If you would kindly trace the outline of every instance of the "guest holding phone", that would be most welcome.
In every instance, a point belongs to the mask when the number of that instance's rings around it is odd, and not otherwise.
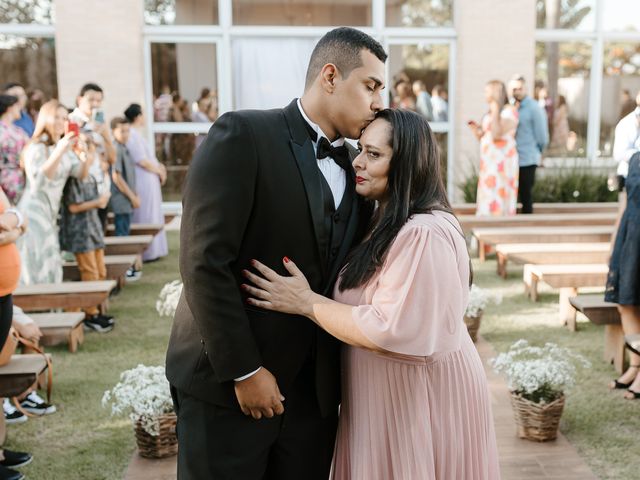
[[[478,186],[476,204],[476,215],[483,216],[492,216],[515,215],[517,206],[518,186],[518,154],[515,141],[515,135],[518,123],[518,113],[508,102],[507,92],[504,83],[498,80],[492,80],[485,85],[485,97],[489,107],[489,111],[483,118],[481,125],[473,121],[467,123],[480,143],[480,160]]]
[[[27,186],[18,208],[29,218],[30,228],[18,243],[23,263],[21,282],[27,285],[37,283],[56,283],[62,281],[62,262],[58,237],[57,218],[64,185],[70,176],[83,178],[88,175],[88,165],[80,160],[86,156],[86,146],[88,139],[84,134],[79,137],[73,128],[69,129],[67,109],[56,100],[51,100],[43,105],[39,112],[33,137],[25,149],[23,161],[27,179]]]
[[[105,122],[104,112],[102,106],[104,95],[103,89],[95,83],[87,83],[82,87],[76,100],[77,106],[70,115],[70,120],[79,124],[81,129],[91,135],[91,140],[95,143],[99,161],[94,162],[89,173],[95,178],[100,196],[111,191],[111,183],[108,171],[110,165],[114,165],[116,161],[116,151],[111,136],[109,127]],[[98,212],[103,228],[106,232],[107,216],[107,209],[103,208]]]

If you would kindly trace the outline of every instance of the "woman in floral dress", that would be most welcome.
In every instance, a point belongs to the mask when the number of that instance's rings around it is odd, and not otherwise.
[[[43,105],[38,116],[33,139],[25,149],[24,162],[27,179],[27,187],[18,207],[29,219],[29,227],[25,235],[19,240],[18,245],[23,263],[21,275],[21,283],[26,285],[38,283],[57,283],[62,281],[62,261],[58,237],[57,218],[63,189],[67,180],[71,176],[83,178],[88,174],[87,164],[82,162],[72,148],[77,139],[72,138],[76,135],[72,131],[65,135],[65,126],[68,115],[67,109],[56,100],[51,100]]]
[[[16,97],[8,95],[0,95],[0,150],[1,154],[0,165],[0,186],[12,204],[16,204],[21,195],[24,188],[24,174],[20,167],[20,156],[22,151],[29,139],[22,129],[14,125],[14,121],[20,118],[20,106]]]
[[[498,216],[515,215],[517,206],[519,165],[515,137],[518,121],[518,113],[513,107],[509,105],[505,85],[500,81],[494,80],[487,83],[485,90],[486,101],[489,105],[489,111],[483,118],[481,126],[474,122],[468,122],[473,132],[480,141],[481,151],[476,205],[476,216]]]

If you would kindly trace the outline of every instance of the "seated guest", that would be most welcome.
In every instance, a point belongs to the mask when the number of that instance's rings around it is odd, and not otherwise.
[[[68,179],[63,191],[60,225],[60,245],[63,250],[74,253],[82,281],[106,280],[106,268],[104,258],[104,233],[98,211],[107,207],[111,195],[110,191],[100,194],[98,190],[98,183],[92,174],[83,179],[72,177]],[[84,323],[87,328],[103,333],[111,330],[114,325],[113,317],[100,314],[97,305],[84,310],[86,315]],[[85,161],[89,164],[100,161],[97,157],[95,143],[89,142]]]
[[[21,283],[27,285],[38,283],[58,283],[62,281],[62,263],[57,228],[57,217],[63,189],[68,177],[85,177],[88,173],[88,166],[79,159],[86,154],[83,149],[84,142],[79,142],[73,130],[65,134],[68,117],[67,109],[56,100],[51,100],[43,105],[39,113],[34,135],[24,151],[23,162],[27,178],[27,187],[18,207],[29,219],[30,228],[18,243],[22,260]]]
[[[26,225],[24,218],[18,210],[11,209],[9,200],[0,186],[0,348],[1,350],[8,337],[13,315],[12,308],[12,293],[18,285],[20,273],[20,256],[15,244],[16,239],[23,233]],[[31,462],[32,458],[30,454],[21,452],[15,452],[0,448],[0,480],[21,480],[25,476],[12,469]],[[6,435],[4,417],[0,416],[0,445],[4,440]]]
[[[135,165],[128,150],[126,145],[129,139],[130,131],[130,123],[122,117],[116,117],[111,122],[112,133],[115,140],[114,144],[116,151],[116,163],[110,168],[112,181],[111,186],[111,197],[109,205],[115,216],[115,236],[130,236],[130,228],[133,209],[140,207],[140,200],[135,191]],[[127,280],[137,280],[142,272],[135,271],[132,266],[126,273]]]

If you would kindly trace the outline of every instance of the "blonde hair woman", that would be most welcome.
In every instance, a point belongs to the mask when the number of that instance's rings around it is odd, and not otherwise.
[[[48,283],[62,282],[62,262],[58,238],[57,217],[64,185],[70,176],[85,178],[88,173],[88,164],[82,161],[86,150],[85,138],[79,139],[73,131],[65,132],[68,122],[68,110],[56,100],[50,100],[41,107],[33,136],[24,151],[22,161],[27,177],[27,185],[23,196],[19,204],[19,209],[28,217],[30,228],[18,243],[23,263],[21,277],[21,284]]]
[[[476,215],[491,216],[514,215],[516,211],[518,191],[518,177],[519,169],[518,154],[516,148],[515,136],[518,123],[518,113],[508,102],[507,92],[504,83],[498,80],[492,80],[485,85],[485,97],[490,109],[484,116],[480,125],[472,121],[468,123],[474,134],[480,141],[480,156],[479,175],[476,205]]]

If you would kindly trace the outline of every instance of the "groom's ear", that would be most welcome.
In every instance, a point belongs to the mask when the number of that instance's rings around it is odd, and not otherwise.
[[[322,87],[327,93],[332,93],[335,89],[336,81],[339,76],[339,72],[336,66],[331,63],[327,63],[329,64],[325,64],[320,73],[320,79]]]

